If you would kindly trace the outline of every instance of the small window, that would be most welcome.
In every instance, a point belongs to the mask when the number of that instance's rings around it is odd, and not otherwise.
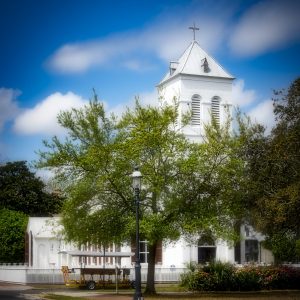
[[[220,98],[216,96],[212,98],[211,105],[211,109],[212,117],[213,117],[215,121],[218,126],[220,125]]]
[[[213,238],[210,234],[205,234],[199,239],[198,244],[198,263],[205,263],[210,262],[215,260],[216,256],[216,249],[215,242]]]
[[[140,241],[140,262],[143,263],[148,263],[148,257],[149,253],[148,246],[148,242],[146,241]]]
[[[192,104],[191,111],[192,109],[191,123],[192,125],[199,126],[200,124],[200,111],[201,113],[200,107],[201,97],[198,95],[193,95],[192,98]]]
[[[140,243],[140,250],[139,248],[140,256],[140,262],[143,263],[148,263],[149,261],[149,243],[143,238],[141,238]],[[156,247],[155,264],[161,264],[162,262],[162,241],[158,241]],[[131,244],[131,252],[135,253],[136,250],[134,241],[132,241]],[[133,264],[136,260],[134,255],[131,260],[132,260]]]
[[[250,231],[248,226],[245,226],[245,235],[246,237],[250,237]]]
[[[198,242],[198,263],[207,263],[215,260],[216,256],[216,250],[215,241],[211,233],[206,233],[202,235]]]

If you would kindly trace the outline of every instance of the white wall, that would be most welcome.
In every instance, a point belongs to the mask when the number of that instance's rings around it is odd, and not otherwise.
[[[218,240],[216,244],[217,248],[216,249],[216,260],[218,260],[224,262],[234,263],[234,248],[227,242],[222,240]]]
[[[216,96],[220,97],[220,125],[224,124],[228,116],[227,111],[231,116],[232,110],[232,105],[231,101],[232,93],[232,79],[228,79],[207,77],[187,75],[181,74],[164,83],[159,89],[160,96],[165,100],[162,100],[171,105],[173,104],[173,99],[176,98],[179,105],[179,127],[181,127],[181,115],[191,111],[191,100],[193,95],[198,94],[201,98],[201,126],[192,126],[190,125],[186,126],[182,129],[182,133],[191,140],[195,142],[202,142],[204,134],[204,124],[209,124],[211,121],[211,99]]]
[[[11,266],[0,265],[0,281],[12,282],[19,283],[26,283],[27,266],[15,266],[9,265]]]
[[[191,262],[189,261],[194,260],[192,248],[182,239],[181,239],[175,243],[164,245],[162,254],[163,260],[162,267],[167,268],[181,268],[185,267],[186,263]]]

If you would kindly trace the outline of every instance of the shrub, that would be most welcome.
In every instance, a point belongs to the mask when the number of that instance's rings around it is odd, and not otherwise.
[[[216,291],[231,290],[233,285],[232,280],[234,272],[234,267],[228,263],[214,262],[207,265],[209,266],[199,267],[193,270],[189,269],[187,273],[182,274],[181,279],[181,285],[191,290],[196,291],[194,290],[201,291],[209,291],[214,290]]]
[[[181,276],[181,285],[192,291],[232,291],[236,290],[241,291],[251,291],[265,289],[298,289],[300,285],[300,270],[284,266],[276,267],[272,266],[264,267],[247,266],[240,268],[235,268],[232,264],[218,262],[214,262],[206,266],[194,266]]]
[[[298,289],[300,285],[300,270],[293,268],[285,266],[282,266],[278,267],[267,267],[263,268],[260,270],[262,279],[263,287],[265,289]]]
[[[249,266],[238,269],[237,269],[234,274],[234,290],[245,291],[247,291],[260,290],[262,285],[261,282],[261,278],[259,273],[257,269],[253,267],[247,267]]]
[[[213,262],[208,265],[203,267],[203,271],[209,274],[210,276],[210,285],[213,290],[220,291],[231,290],[233,286],[233,280],[235,269],[231,264],[227,263],[223,263],[219,261],[215,262]]]

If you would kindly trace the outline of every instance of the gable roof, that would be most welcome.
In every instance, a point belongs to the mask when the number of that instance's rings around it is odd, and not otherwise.
[[[202,49],[196,41],[193,41],[185,51],[182,55],[177,62],[170,62],[170,70],[165,76],[159,84],[160,85],[179,74],[183,74],[199,76],[212,77],[218,77],[223,78],[234,79],[234,77],[229,73],[212,57],[206,52]]]

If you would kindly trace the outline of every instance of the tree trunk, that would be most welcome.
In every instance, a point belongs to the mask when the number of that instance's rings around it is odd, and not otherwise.
[[[148,267],[147,282],[145,292],[145,294],[150,295],[156,294],[155,285],[155,262],[156,254],[157,242],[154,242],[154,244],[148,246],[149,251],[148,260]]]

